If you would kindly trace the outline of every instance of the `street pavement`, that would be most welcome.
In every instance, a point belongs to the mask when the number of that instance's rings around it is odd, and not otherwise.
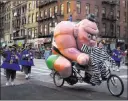
[[[15,82],[16,86],[12,87],[7,87],[5,86],[6,80],[3,74],[3,70],[2,69],[1,76],[1,84],[2,88],[1,90],[2,96],[1,94],[2,99],[31,99],[34,97],[31,98],[32,95],[31,94],[31,92],[35,92],[34,91],[34,88],[39,89],[39,91],[38,90],[39,95],[38,96],[40,97],[36,97],[34,98],[37,99],[52,99],[47,96],[45,97],[42,96],[42,97],[39,96],[40,94],[46,91],[43,91],[43,89],[44,89],[50,92],[51,91],[55,92],[55,95],[58,97],[54,97],[52,98],[56,100],[59,99],[74,99],[103,99],[101,100],[106,99],[124,99],[122,98],[128,99],[127,95],[127,73],[128,67],[122,65],[119,73],[115,71],[112,73],[116,74],[122,78],[124,85],[125,89],[123,95],[122,94],[121,98],[116,98],[112,96],[111,95],[108,90],[107,87],[106,82],[103,82],[100,86],[96,86],[94,87],[85,83],[77,83],[76,85],[72,86],[65,84],[64,87],[58,89],[54,86],[52,78],[50,76],[51,71],[48,69],[46,65],[44,60],[42,59],[35,59],[34,62],[35,62],[35,66],[32,67],[32,75],[30,80],[27,80],[24,78],[25,76],[23,72],[17,72],[17,77]],[[21,94],[20,95],[17,92],[16,94],[17,96],[13,98],[14,97],[9,96],[9,91],[13,91],[13,89],[21,90]],[[24,96],[25,95],[23,90],[23,93],[22,92],[22,88],[28,88],[28,91],[26,91],[26,94],[30,95],[30,96],[29,96],[25,98],[20,97],[20,96],[22,93]],[[68,95],[73,96],[71,94],[78,95],[73,98],[68,96]],[[5,97],[4,95],[7,91],[9,97]],[[63,92],[61,91],[65,91],[63,94],[65,95],[65,96],[60,95],[62,94],[59,92]],[[52,95],[48,95],[50,96],[54,96],[54,94]],[[86,96],[84,95],[88,95],[88,97]],[[64,97],[66,96],[67,94],[67,96],[68,97]],[[14,94],[15,96],[15,91]],[[42,88],[40,89],[38,88]],[[32,89],[33,91],[31,91]],[[66,94],[66,95],[65,94],[66,91]],[[35,96],[37,96],[36,94]]]

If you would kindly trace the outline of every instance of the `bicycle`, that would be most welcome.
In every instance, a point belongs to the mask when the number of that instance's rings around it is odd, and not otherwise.
[[[91,84],[89,81],[89,79],[87,79],[89,76],[86,78],[86,77],[88,73],[87,70],[86,72],[85,69],[87,67],[83,66],[82,66],[75,62],[72,62],[72,75],[70,77],[66,78],[61,77],[61,76],[56,70],[53,75],[53,80],[54,84],[58,87],[62,87],[64,85],[65,81],[70,85],[73,85],[78,83],[78,82],[82,83],[83,82],[90,84]],[[107,87],[110,93],[114,96],[118,97],[122,95],[124,91],[124,85],[122,79],[118,76],[114,74],[112,74],[110,68],[108,68],[108,70],[106,72],[106,76],[107,78],[105,80],[101,80],[101,84],[103,81],[106,81],[107,83]],[[110,84],[112,84],[114,89],[114,87],[119,90],[119,88],[117,87],[120,82],[121,85],[118,87],[120,87],[120,91],[118,93],[117,91],[115,92],[113,91]],[[81,71],[85,71],[85,76],[84,74],[84,78],[80,73],[80,71]],[[116,81],[119,80],[118,84],[117,83]],[[84,79],[85,77],[86,79]],[[59,84],[58,82],[59,80]],[[93,86],[95,86],[94,84]]]

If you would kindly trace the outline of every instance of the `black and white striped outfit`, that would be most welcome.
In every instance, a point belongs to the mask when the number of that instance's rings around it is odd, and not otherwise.
[[[112,65],[115,65],[115,61],[108,55],[107,51],[103,48],[96,47],[92,47],[86,46],[84,43],[81,49],[81,51],[89,55],[90,56],[91,64],[92,67],[91,68],[92,74],[93,72],[90,82],[92,82],[94,84],[100,84],[101,82],[100,78],[105,77],[106,77],[106,71],[107,73],[106,66],[105,67],[104,63],[106,60],[112,63]]]

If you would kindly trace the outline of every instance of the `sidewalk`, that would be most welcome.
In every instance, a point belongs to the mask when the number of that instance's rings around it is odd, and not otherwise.
[[[78,88],[65,88],[67,87],[60,88],[56,88],[53,84],[36,81],[33,81],[29,82],[25,84],[23,84],[16,86],[1,87],[1,99],[4,100],[106,100],[104,99],[109,100],[122,100],[126,98],[120,98],[109,95],[105,93],[101,93],[89,90],[88,89],[84,90],[80,89],[78,91]]]

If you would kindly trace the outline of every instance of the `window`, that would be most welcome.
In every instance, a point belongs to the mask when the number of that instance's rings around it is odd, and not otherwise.
[[[34,40],[35,33],[34,32],[34,28],[32,30],[32,34],[31,36]]]
[[[117,11],[117,16],[116,14],[118,20],[119,18],[120,20],[120,11]]]
[[[45,18],[47,15],[47,9],[45,9],[44,12]]]
[[[35,7],[36,9],[37,2],[36,0],[35,3]]]
[[[42,33],[43,32],[43,28],[41,23],[40,28],[40,32]]]
[[[120,26],[118,24],[117,29],[117,34],[120,38]]]
[[[47,25],[45,25],[44,29],[45,27],[44,32],[46,36],[47,30]]]
[[[107,24],[103,23],[103,27],[102,31],[105,36],[106,33],[106,25]]]
[[[52,8],[49,9],[50,13],[50,17],[52,17]]]
[[[25,34],[25,29],[21,29],[21,36],[24,36]]]
[[[99,7],[97,6],[95,6],[95,16],[98,17],[99,15]]]
[[[111,33],[115,32],[114,31],[114,25],[112,24],[110,25]]]
[[[123,1],[123,5],[126,9],[127,6],[127,4],[126,0]]]
[[[32,14],[32,24],[34,21],[34,14]]]
[[[30,37],[32,33],[32,29],[28,29],[28,34]]]
[[[124,35],[128,34],[127,33],[127,27],[125,25],[124,30]]]
[[[86,15],[87,17],[89,13],[90,15],[90,4],[86,4],[86,9],[85,7]]]
[[[35,8],[35,4],[34,3],[35,1],[32,1],[32,7],[30,8],[34,9]]]
[[[57,22],[55,22],[55,27],[57,24]]]
[[[17,27],[20,27],[20,20],[17,20]]]
[[[54,13],[57,13],[58,11],[58,9],[56,5],[54,8]]]
[[[71,11],[70,5],[70,1],[67,1],[67,13],[70,13]]]
[[[13,36],[14,35],[10,34],[10,40],[13,40]]]
[[[124,12],[124,22],[127,22],[127,17],[126,19],[127,14],[128,13]]]
[[[99,22],[96,22],[96,24],[99,30],[100,24],[99,26]]]
[[[28,19],[28,23],[31,23],[31,16],[29,14]]]
[[[31,8],[31,3],[29,3],[29,11]]]
[[[52,23],[50,21],[49,26],[49,33],[51,33],[51,29]]]
[[[105,17],[106,15],[106,8],[104,6],[102,9],[102,16]]]
[[[23,17],[22,20],[22,25],[26,24],[26,17]]]
[[[26,6],[23,6],[22,9],[22,13],[25,13],[26,11]]]
[[[39,14],[39,12],[36,12],[36,21],[37,21]]]
[[[35,28],[34,31],[34,38],[37,38],[37,28]]]
[[[77,6],[76,4],[77,9],[77,13],[81,13],[81,2],[79,1],[77,1]]]
[[[41,17],[44,17],[44,11],[39,12],[41,13]]]
[[[63,15],[64,13],[64,4],[61,4],[60,7],[60,14]]]
[[[114,15],[114,11],[112,10],[111,9],[110,16],[113,16]]]

